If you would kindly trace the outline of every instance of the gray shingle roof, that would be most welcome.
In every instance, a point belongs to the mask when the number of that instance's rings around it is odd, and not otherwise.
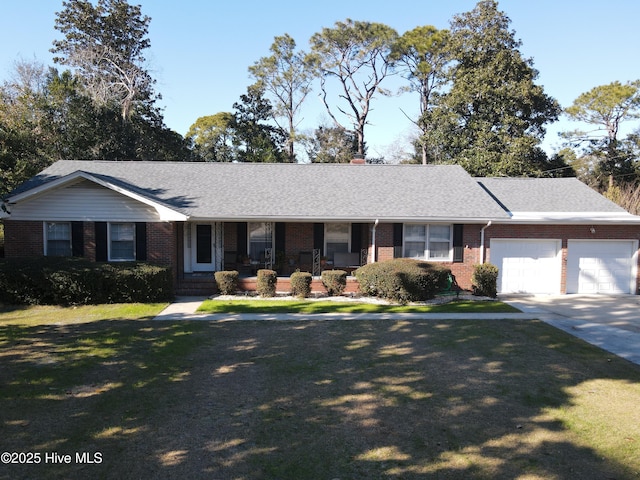
[[[478,182],[483,186],[510,212],[574,212],[625,213],[624,209],[604,197],[580,181],[576,178],[477,178]]]
[[[16,190],[15,194],[40,186],[49,181],[80,171],[85,172],[132,191],[196,219],[241,219],[290,220],[297,219],[371,221],[377,219],[389,221],[436,220],[451,221],[478,221],[507,219],[508,215],[480,185],[459,166],[312,164],[253,164],[79,161],[59,161]]]

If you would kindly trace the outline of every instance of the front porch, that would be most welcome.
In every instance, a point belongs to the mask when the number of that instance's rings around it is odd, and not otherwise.
[[[213,272],[201,272],[194,274],[185,274],[179,279],[176,288],[176,294],[180,296],[209,296],[217,293],[217,288]],[[238,292],[255,292],[257,288],[257,276],[242,276],[239,280]],[[278,276],[277,280],[276,289],[277,293],[289,293],[291,290],[290,276]],[[322,283],[320,276],[314,276],[312,280],[311,287],[312,294],[326,294],[327,292]],[[359,284],[354,276],[348,276],[345,291],[346,294],[353,294],[359,292]]]

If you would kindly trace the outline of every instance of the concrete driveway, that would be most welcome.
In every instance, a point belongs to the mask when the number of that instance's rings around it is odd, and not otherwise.
[[[575,336],[640,365],[640,296],[632,295],[617,295],[613,296],[597,295],[501,295],[500,299],[527,313],[537,314],[540,319]]]
[[[640,333],[640,296],[634,295],[617,295],[613,296],[597,295],[504,295],[499,298],[517,307],[526,313],[538,311],[558,316],[581,320],[585,322],[601,324]]]

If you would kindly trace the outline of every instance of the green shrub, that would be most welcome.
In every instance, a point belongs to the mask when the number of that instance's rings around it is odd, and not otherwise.
[[[323,285],[326,289],[329,296],[340,295],[345,291],[346,285],[347,272],[342,270],[326,270],[321,272],[321,280]]]
[[[267,269],[262,269],[257,271],[257,292],[260,296],[265,297],[271,297],[275,296],[276,292],[277,275],[276,271]]]
[[[497,282],[499,270],[497,266],[489,263],[474,265],[474,272],[472,276],[473,295],[486,296],[494,298],[497,296]]]
[[[291,289],[291,295],[296,297],[305,298],[309,296],[311,292],[311,288],[312,276],[310,272],[303,272],[297,271],[292,273],[290,277]]]
[[[214,273],[215,280],[220,294],[225,295],[234,295],[237,291],[239,283],[239,272],[234,270],[232,271],[218,271]]]
[[[117,264],[95,263],[82,259],[42,257],[25,259],[8,259],[0,262],[0,302],[11,304],[40,304],[71,305],[109,303],[153,302],[170,300],[173,296],[172,276],[169,268],[140,263],[129,263]]]
[[[412,301],[423,301],[432,298],[440,291],[446,288],[449,269],[439,265],[422,261],[410,259],[394,259],[365,265],[355,271],[355,275],[359,283],[359,288],[363,294],[382,298],[403,304]]]

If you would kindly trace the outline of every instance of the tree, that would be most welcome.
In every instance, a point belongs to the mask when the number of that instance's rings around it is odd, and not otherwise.
[[[638,157],[634,152],[633,136],[629,136],[629,141],[619,140],[619,129],[623,122],[640,118],[640,81],[628,82],[623,85],[618,80],[609,84],[596,87],[581,95],[564,111],[571,120],[578,121],[594,127],[591,131],[576,130],[568,132],[563,132],[562,136],[574,147],[583,146],[582,155],[592,160],[588,172],[593,178],[596,187],[603,188],[606,183],[613,187],[613,177],[618,177],[624,182],[637,181],[634,160]]]
[[[371,102],[377,92],[388,96],[389,92],[382,89],[381,84],[390,72],[389,55],[393,44],[397,38],[397,32],[385,24],[355,21],[347,18],[346,22],[336,22],[335,28],[325,28],[311,37],[312,53],[315,57],[321,82],[322,98],[329,115],[337,127],[355,132],[358,142],[357,154],[364,155],[365,145],[365,128],[371,109]],[[337,99],[345,105],[334,107],[349,121],[352,128],[348,128],[338,121],[337,117],[329,103],[327,85],[329,79],[338,80],[340,92]]]
[[[620,125],[623,121],[640,118],[640,80],[623,84],[618,81],[605,85],[596,87],[585,93],[581,94],[565,112],[572,120],[583,122],[596,127],[596,131],[586,132],[577,131],[577,140],[589,140],[594,136],[601,137],[600,132],[604,132],[608,143],[617,142]]]
[[[217,162],[233,162],[237,157],[236,147],[232,144],[235,135],[234,126],[234,117],[232,113],[226,112],[220,112],[214,115],[211,115],[198,118],[188,131],[186,137],[194,142],[199,155],[206,161]]]
[[[62,40],[55,40],[51,52],[60,56],[54,57],[54,62],[76,68],[88,93],[97,105],[102,106],[113,102],[119,105],[123,122],[127,123],[136,104],[141,103],[153,103],[156,98],[153,92],[154,81],[145,67],[144,51],[151,46],[147,36],[150,17],[142,15],[140,7],[129,5],[126,0],[98,0],[96,7],[88,0],[63,1],[63,10],[57,13],[55,28],[66,37]]]
[[[446,83],[445,69],[449,60],[446,49],[448,30],[439,30],[432,26],[421,26],[404,33],[393,46],[391,57],[394,67],[400,70],[410,85],[403,90],[419,93],[419,117],[412,121],[420,130],[422,135],[418,140],[418,144],[421,154],[422,163],[427,164],[429,160],[429,153],[430,149],[426,142],[426,135],[432,127],[430,119],[433,106],[432,98],[434,93]]]
[[[234,103],[233,108],[235,109],[233,127],[235,134],[233,143],[238,149],[238,160],[245,162],[282,162],[284,157],[280,146],[286,141],[286,133],[279,128],[264,122],[272,118],[272,107],[269,101],[263,97],[263,91],[258,86],[254,85],[247,88],[247,93],[242,95],[239,102]]]
[[[451,26],[448,47],[452,64],[448,73],[450,81],[449,89],[436,100],[437,104],[431,115],[432,130],[426,134],[428,144],[437,146],[437,160],[460,164],[472,175],[506,175],[510,176],[537,175],[545,168],[546,155],[539,146],[545,134],[544,124],[557,120],[560,110],[558,103],[544,93],[543,88],[534,83],[539,73],[532,67],[532,60],[523,58],[519,50],[522,43],[514,38],[514,32],[509,29],[510,19],[497,9],[497,2],[493,0],[481,0],[472,11],[454,17]]]
[[[352,159],[357,150],[357,138],[354,133],[339,127],[319,126],[315,131],[313,136],[306,141],[306,149],[309,160],[313,163],[349,163]]]
[[[51,163],[48,139],[50,132],[43,107],[46,103],[46,69],[41,63],[20,61],[15,64],[13,78],[0,86],[0,195],[7,193]]]
[[[295,162],[294,140],[296,136],[297,118],[301,106],[311,89],[310,85],[312,80],[312,61],[310,57],[302,52],[296,52],[296,44],[293,38],[287,34],[276,37],[270,49],[272,56],[262,58],[249,68],[250,73],[256,80],[259,88],[263,89],[270,94],[275,101],[272,112],[273,118],[277,125],[284,130],[288,131],[288,162]],[[283,126],[278,122],[278,118],[284,118],[287,123]]]

